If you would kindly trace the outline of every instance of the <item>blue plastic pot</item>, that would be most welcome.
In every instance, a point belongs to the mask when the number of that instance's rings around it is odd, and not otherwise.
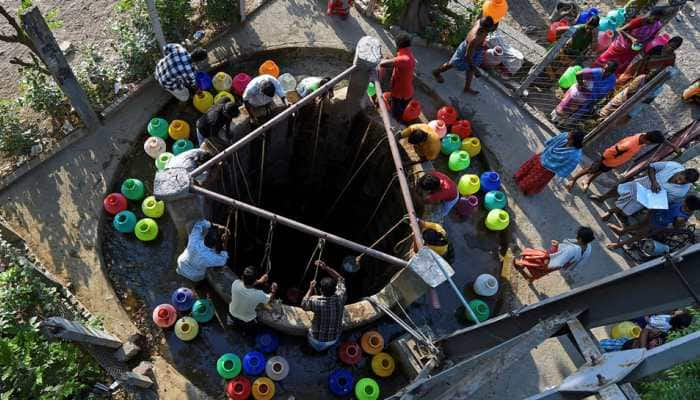
[[[251,351],[246,354],[243,359],[243,369],[245,374],[249,376],[256,376],[260,375],[264,372],[266,364],[266,360],[264,355],[260,352],[256,351]]]
[[[256,345],[255,347],[263,353],[272,353],[277,349],[279,345],[279,341],[277,336],[271,332],[266,331],[256,335],[255,340]]]
[[[483,192],[487,192],[499,190],[500,186],[501,186],[501,182],[499,174],[493,171],[487,171],[481,174],[480,181],[480,188]]]
[[[196,71],[195,74],[196,85],[199,90],[204,90],[202,91],[210,90],[212,87],[212,78],[206,72],[200,71]]]
[[[177,310],[181,312],[185,312],[190,310],[195,300],[193,292],[189,288],[181,287],[174,291],[171,297],[171,303]]]
[[[583,24],[587,23],[589,19],[593,17],[593,16],[597,16],[599,15],[599,11],[596,7],[591,7],[581,12],[575,22],[574,25]]]
[[[354,386],[354,379],[351,372],[349,370],[342,368],[333,371],[329,376],[329,388],[333,395],[340,397],[346,396],[352,393]]]

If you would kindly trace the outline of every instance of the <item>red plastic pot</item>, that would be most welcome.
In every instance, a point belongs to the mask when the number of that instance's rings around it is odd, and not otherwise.
[[[340,344],[338,351],[338,355],[341,361],[346,364],[350,365],[354,365],[359,363],[362,357],[362,351],[360,345],[355,342],[347,341]]]
[[[235,378],[229,381],[226,386],[226,392],[230,400],[245,400],[249,398],[251,393],[251,389],[252,385],[250,379],[240,375]]]
[[[458,135],[462,139],[464,139],[471,136],[472,132],[470,121],[466,120],[459,120],[451,127],[451,132]]]
[[[402,120],[407,123],[409,123],[419,118],[421,113],[421,107],[420,103],[416,100],[411,100],[407,106],[402,116]]]
[[[103,203],[104,208],[107,213],[114,215],[118,213],[127,209],[128,203],[127,199],[120,193],[111,193],[104,198]]]
[[[445,106],[440,108],[437,114],[437,118],[444,121],[446,125],[450,126],[455,124],[458,118],[457,111],[453,107],[449,106]]]

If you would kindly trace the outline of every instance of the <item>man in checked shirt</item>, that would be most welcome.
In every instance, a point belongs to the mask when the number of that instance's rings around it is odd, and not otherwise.
[[[193,63],[202,61],[207,58],[207,54],[205,50],[201,48],[195,49],[191,54],[180,44],[171,43],[164,46],[164,57],[157,64],[155,71],[155,78],[160,84],[164,88],[180,101],[184,102],[188,101],[190,95],[189,90],[190,87],[195,87],[195,70]]]
[[[310,346],[320,353],[337,343],[342,332],[342,322],[345,300],[346,302],[346,291],[344,278],[337,272],[319,260],[315,262],[315,266],[325,271],[331,277],[325,277],[320,280],[320,289],[321,295],[312,295],[315,293],[316,281],[312,280],[310,283],[309,289],[303,299],[301,305],[304,310],[312,311],[314,314],[311,328],[307,335]]]

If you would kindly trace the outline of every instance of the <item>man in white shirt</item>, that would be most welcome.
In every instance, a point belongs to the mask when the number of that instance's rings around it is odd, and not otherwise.
[[[254,324],[257,316],[256,309],[260,304],[267,304],[272,302],[277,290],[277,284],[273,282],[270,288],[270,294],[266,294],[263,290],[257,289],[254,287],[264,285],[268,280],[268,275],[265,274],[256,280],[256,272],[254,267],[250,266],[245,268],[241,278],[233,282],[231,292],[231,302],[229,305],[229,323],[232,325],[238,322],[242,322],[244,326]]]
[[[194,282],[198,282],[204,280],[207,268],[225,266],[228,260],[228,252],[217,248],[221,246],[221,239],[217,229],[212,229],[212,224],[203,218],[195,223],[189,235],[187,246],[178,258],[176,272],[180,275]]]
[[[253,78],[247,86],[243,94],[243,102],[250,117],[255,115],[254,108],[265,107],[268,114],[272,111],[268,108],[273,101],[275,96],[279,96],[283,103],[286,104],[286,94],[281,84],[277,79],[270,75],[260,75],[260,76]]]

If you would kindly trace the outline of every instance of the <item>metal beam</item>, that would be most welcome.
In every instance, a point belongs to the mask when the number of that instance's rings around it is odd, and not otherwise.
[[[515,92],[515,97],[521,97],[526,90],[547,66],[554,61],[554,60],[559,54],[562,49],[577,30],[576,26],[571,26],[549,50],[543,59],[537,64],[533,66],[529,72],[527,77]]]
[[[274,117],[242,138],[195,169],[190,174],[191,177],[196,177],[209,169],[221,161],[269,130],[276,125],[286,119],[301,108],[326,92],[333,89],[334,86],[354,71],[357,67],[354,65],[345,70],[312,93],[303,98],[295,104],[291,105],[279,114]]]
[[[459,358],[475,354],[508,340],[524,332],[546,317],[567,310],[582,308],[587,308],[587,312],[579,319],[586,328],[599,326],[693,304],[693,299],[684,285],[678,278],[669,264],[661,257],[635,267],[574,289],[562,294],[491,319],[476,327],[465,328],[437,340],[437,344],[441,345],[448,358]],[[694,290],[700,290],[700,244],[695,244],[675,254],[676,258],[683,256],[676,264]]]
[[[192,184],[191,191],[193,192],[255,215],[281,224],[316,237],[321,238],[352,250],[394,265],[405,267],[409,264],[407,261],[376,250],[330,233],[321,230],[288,218],[273,213],[268,211],[209,190]]]

